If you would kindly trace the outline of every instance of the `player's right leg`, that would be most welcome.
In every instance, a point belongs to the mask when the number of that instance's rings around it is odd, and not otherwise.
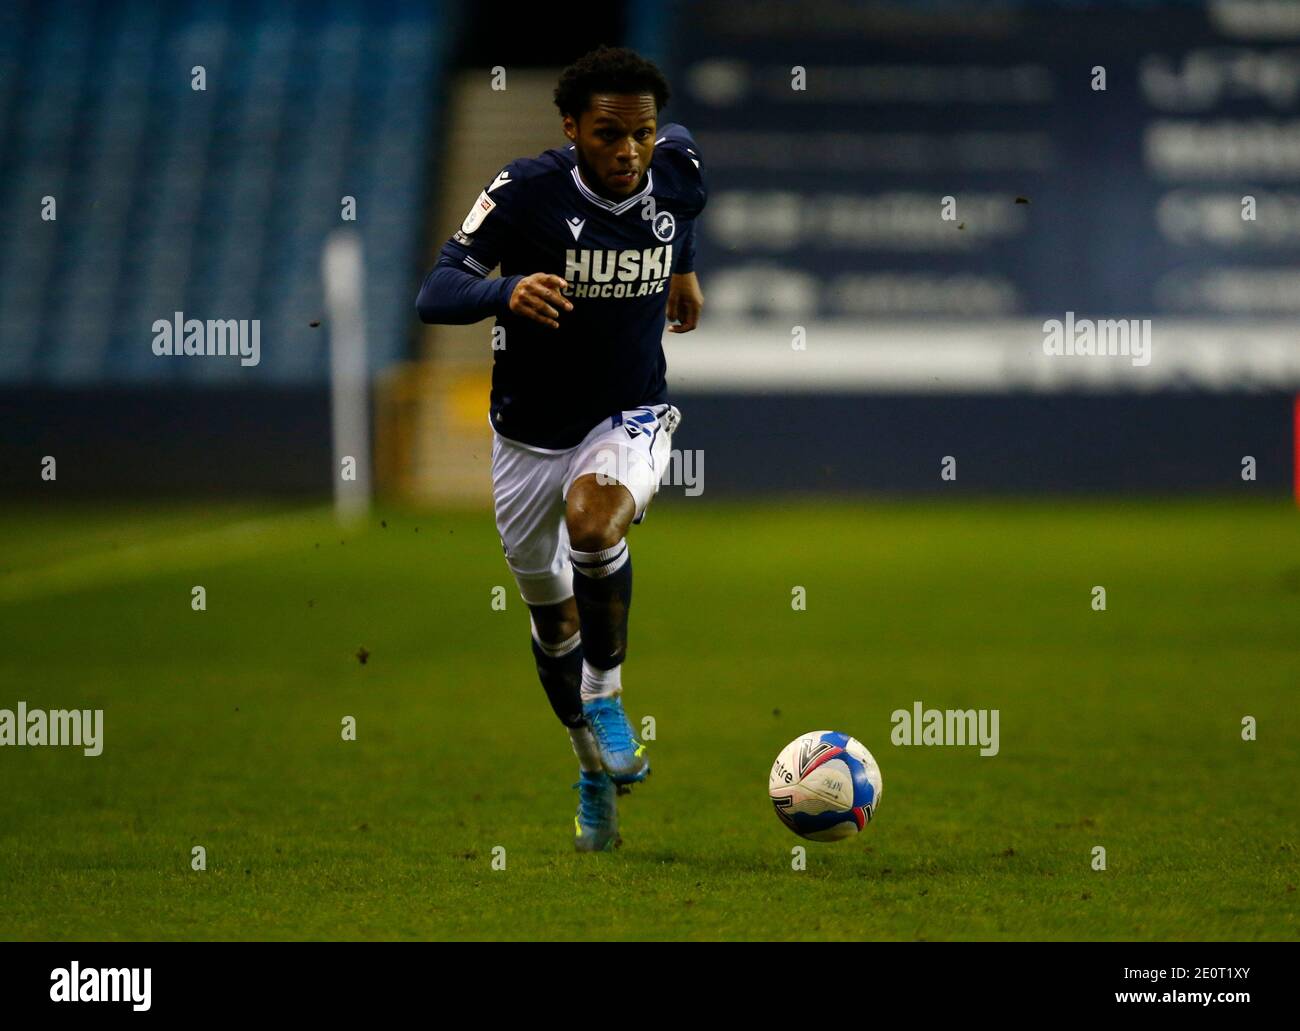
[[[580,691],[583,660],[578,614],[573,594],[562,488],[568,456],[534,453],[496,437],[493,444],[492,465],[495,517],[506,559],[530,613],[531,645],[537,672],[552,709],[565,728],[580,765],[579,804],[575,824],[575,847],[581,851],[597,851],[619,844],[613,783],[603,769],[599,751],[584,714]]]

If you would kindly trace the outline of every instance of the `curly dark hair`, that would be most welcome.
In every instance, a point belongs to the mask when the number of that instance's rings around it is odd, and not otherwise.
[[[599,45],[563,71],[554,92],[554,100],[562,115],[572,115],[575,119],[588,109],[592,95],[598,93],[623,94],[653,93],[657,112],[666,105],[671,95],[667,80],[656,65],[628,48]]]

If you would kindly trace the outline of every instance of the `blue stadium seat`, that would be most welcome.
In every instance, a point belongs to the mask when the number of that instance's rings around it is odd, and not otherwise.
[[[13,0],[0,10],[0,383],[69,385],[164,382],[313,383],[327,377],[327,334],[308,324],[325,316],[320,275],[321,249],[329,231],[340,225],[340,198],[354,196],[367,260],[366,297],[370,367],[379,369],[406,355],[410,302],[418,269],[426,148],[434,91],[444,58],[439,5],[416,2],[246,5],[193,1],[163,6],[141,0],[107,4],[80,0]],[[179,311],[198,319],[261,319],[262,365],[251,371],[229,361],[176,362],[152,355],[152,323]],[[190,88],[195,65],[206,69],[206,91]],[[57,219],[41,219],[44,197],[55,197]]]

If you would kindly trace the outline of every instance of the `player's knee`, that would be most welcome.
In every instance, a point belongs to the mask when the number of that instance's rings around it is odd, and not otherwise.
[[[616,545],[623,537],[623,530],[617,521],[607,518],[580,518],[569,520],[568,526],[571,547],[577,550],[590,552],[603,551]]]
[[[585,496],[571,496],[566,513],[566,522],[571,548],[582,551],[601,551],[615,546],[625,535],[627,526],[623,511],[598,504],[593,504]]]

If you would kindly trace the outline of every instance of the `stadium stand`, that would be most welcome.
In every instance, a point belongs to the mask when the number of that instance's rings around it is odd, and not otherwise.
[[[255,382],[259,386],[322,383],[326,376],[326,337],[309,324],[321,318],[320,253],[325,234],[341,223],[343,197],[353,197],[367,258],[366,303],[371,368],[382,368],[405,354],[410,341],[409,296],[421,262],[429,132],[452,24],[430,3],[101,3],[55,0],[3,5],[0,20],[0,384],[83,387],[110,384]],[[152,322],[178,311],[195,318],[261,319],[262,368],[251,371],[234,362],[175,362],[151,352]],[[55,198],[55,219],[42,219],[45,197]]]

